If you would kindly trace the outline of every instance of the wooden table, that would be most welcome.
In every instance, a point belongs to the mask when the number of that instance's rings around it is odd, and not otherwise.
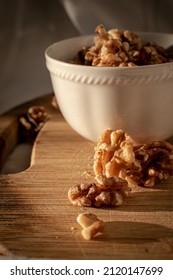
[[[1,164],[18,140],[18,116],[33,104],[44,105],[49,113],[50,118],[37,137],[33,147],[31,162],[29,169],[17,174],[0,175],[0,251],[4,250],[9,258],[60,259],[164,259],[173,259],[173,183],[172,179],[154,189],[140,188],[135,188],[130,196],[121,207],[96,209],[97,208],[86,208],[73,206],[69,201],[67,195],[68,189],[73,185],[82,181],[92,181],[94,177],[92,168],[94,151],[94,144],[88,141],[76,133],[66,122],[59,111],[54,109],[51,105],[52,94],[15,109],[4,116],[0,117]],[[84,240],[81,234],[81,228],[76,221],[77,215],[84,212],[90,212],[95,214],[106,223],[104,234],[90,241]]]

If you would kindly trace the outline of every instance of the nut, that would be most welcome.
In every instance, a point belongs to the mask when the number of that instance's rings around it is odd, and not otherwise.
[[[28,121],[33,124],[34,128],[35,131],[39,131],[47,120],[48,119],[48,115],[44,107],[42,106],[33,106],[29,108],[28,111],[27,118],[28,116]]]
[[[51,105],[56,109],[58,109],[58,104],[57,100],[55,96],[53,96],[51,101]]]
[[[19,122],[21,126],[21,130],[20,135],[21,133],[21,138],[25,138],[23,140],[27,142],[33,142],[38,133],[42,128],[45,123],[48,119],[48,115],[44,107],[42,106],[33,106],[29,108],[28,111],[19,117]]]
[[[128,171],[127,170],[126,176],[132,179],[137,184],[141,186],[148,187],[153,187],[157,184],[164,180],[166,180],[171,176],[173,175],[173,145],[165,141],[155,141],[150,144],[147,144],[136,146],[134,148],[135,157],[138,167],[135,171],[132,166]]]
[[[101,221],[95,221],[92,225],[88,227],[83,229],[82,231],[82,235],[84,239],[89,240],[90,240],[99,233],[102,233],[102,231],[104,227],[104,223]]]
[[[164,48],[152,42],[149,42],[142,45],[141,38],[136,34],[127,30],[112,29],[107,31],[102,24],[101,24],[96,27],[95,31],[97,35],[94,38],[94,45],[88,48],[83,48],[77,55],[72,62],[73,63],[88,65],[97,66],[107,66],[126,67],[130,67],[140,65],[145,65],[163,63],[173,61],[171,57],[166,52]]]
[[[102,233],[104,228],[104,222],[98,219],[96,215],[89,213],[82,214],[84,213],[80,214],[79,214],[77,218],[77,222],[83,227],[82,234],[83,238],[87,240],[90,240],[97,235]]]
[[[93,167],[96,181],[100,184],[106,185],[111,183],[112,184],[118,180],[118,177],[124,180],[128,167],[132,165],[135,161],[135,155],[133,149],[133,141],[131,137],[126,133],[121,130],[114,131],[110,130],[105,130],[101,135],[98,140],[97,146],[95,147],[94,162]]]
[[[119,206],[123,204],[124,200],[129,194],[131,190],[128,186],[128,184],[126,181],[119,178],[115,183],[115,179],[112,185],[102,186],[104,185],[96,185],[95,183],[91,184],[83,183],[77,185],[70,188],[68,192],[68,197],[71,203],[74,205],[86,207],[91,207],[112,206]]]
[[[96,215],[90,213],[86,213],[84,214],[79,214],[77,218],[77,222],[84,228],[91,226],[95,221],[98,221],[98,219]]]
[[[95,149],[94,162],[93,169],[94,167],[95,178],[99,184],[104,184],[104,185],[112,183],[113,184],[114,180],[117,180],[117,177],[127,181],[130,188],[131,187],[138,186],[153,187],[157,184],[173,175],[173,145],[165,141],[155,141],[150,144],[139,145],[135,145],[131,137],[126,133],[121,130],[114,131],[110,130],[107,130],[99,137],[97,145]]]
[[[28,109],[28,112],[19,118],[19,122],[24,126],[26,130],[32,130],[36,132],[37,132],[41,129],[44,124],[48,119],[48,115],[44,107],[42,106],[33,106]]]
[[[96,183],[84,183],[78,184],[70,188],[68,192],[68,197],[71,203],[78,206],[89,207],[118,206],[122,205],[125,199],[130,193],[132,188],[136,186],[153,187],[162,181],[167,179],[173,175],[173,145],[165,141],[155,141],[150,144],[135,145],[131,137],[122,130],[106,130],[100,135],[95,149],[93,169],[94,169]]]

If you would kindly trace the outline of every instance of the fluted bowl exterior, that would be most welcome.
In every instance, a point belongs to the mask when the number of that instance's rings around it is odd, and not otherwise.
[[[80,36],[68,39],[55,43],[48,47],[45,53],[47,67],[50,73],[53,89],[55,94],[61,111],[64,117],[73,129],[81,135],[89,140],[95,142],[103,130],[108,129],[122,129],[130,134],[137,143],[146,143],[155,140],[164,140],[172,136],[173,132],[173,112],[172,108],[173,100],[173,62],[155,65],[130,67],[103,67],[78,65],[70,64],[69,62],[83,46],[89,46],[93,44],[93,34],[86,36]],[[139,33],[139,36],[145,41],[153,41],[161,45],[166,48],[173,44],[173,34],[147,33]]]

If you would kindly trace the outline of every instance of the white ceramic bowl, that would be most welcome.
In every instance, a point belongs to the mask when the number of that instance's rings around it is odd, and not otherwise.
[[[130,134],[136,142],[141,143],[167,139],[173,135],[173,62],[169,63],[155,65],[117,68],[119,67],[96,67],[71,64],[67,62],[72,59],[83,46],[88,46],[93,45],[93,35],[88,36],[81,36],[64,40],[53,44],[47,48],[45,54],[47,67],[50,73],[53,89],[57,99],[61,112],[66,120],[74,130],[84,137],[95,142],[103,130],[108,129],[122,129]],[[166,48],[173,44],[173,34],[147,33],[138,33],[143,41],[153,41]]]

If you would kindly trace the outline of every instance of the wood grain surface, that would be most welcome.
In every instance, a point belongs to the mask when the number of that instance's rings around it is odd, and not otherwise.
[[[123,206],[115,208],[87,208],[72,206],[67,197],[68,189],[73,185],[82,181],[93,181],[94,177],[92,168],[94,151],[94,144],[88,141],[76,133],[66,122],[59,111],[54,109],[51,105],[52,94],[34,102],[45,105],[50,117],[38,136],[33,147],[31,162],[29,169],[17,174],[0,175],[0,251],[1,257],[32,259],[108,259],[173,259],[173,182],[172,178],[154,189],[140,188],[133,189],[132,194],[126,200]],[[105,230],[103,234],[90,241],[84,240],[81,234],[81,227],[76,223],[77,214],[86,212],[94,213],[105,222]],[[13,119],[13,137],[12,146],[16,145],[17,131],[16,116],[32,104],[27,104],[0,118],[0,136],[8,144],[11,133],[4,134],[5,128],[3,120]],[[4,145],[5,153],[1,148],[1,155],[5,156],[10,149]],[[7,128],[11,122],[9,121]]]

